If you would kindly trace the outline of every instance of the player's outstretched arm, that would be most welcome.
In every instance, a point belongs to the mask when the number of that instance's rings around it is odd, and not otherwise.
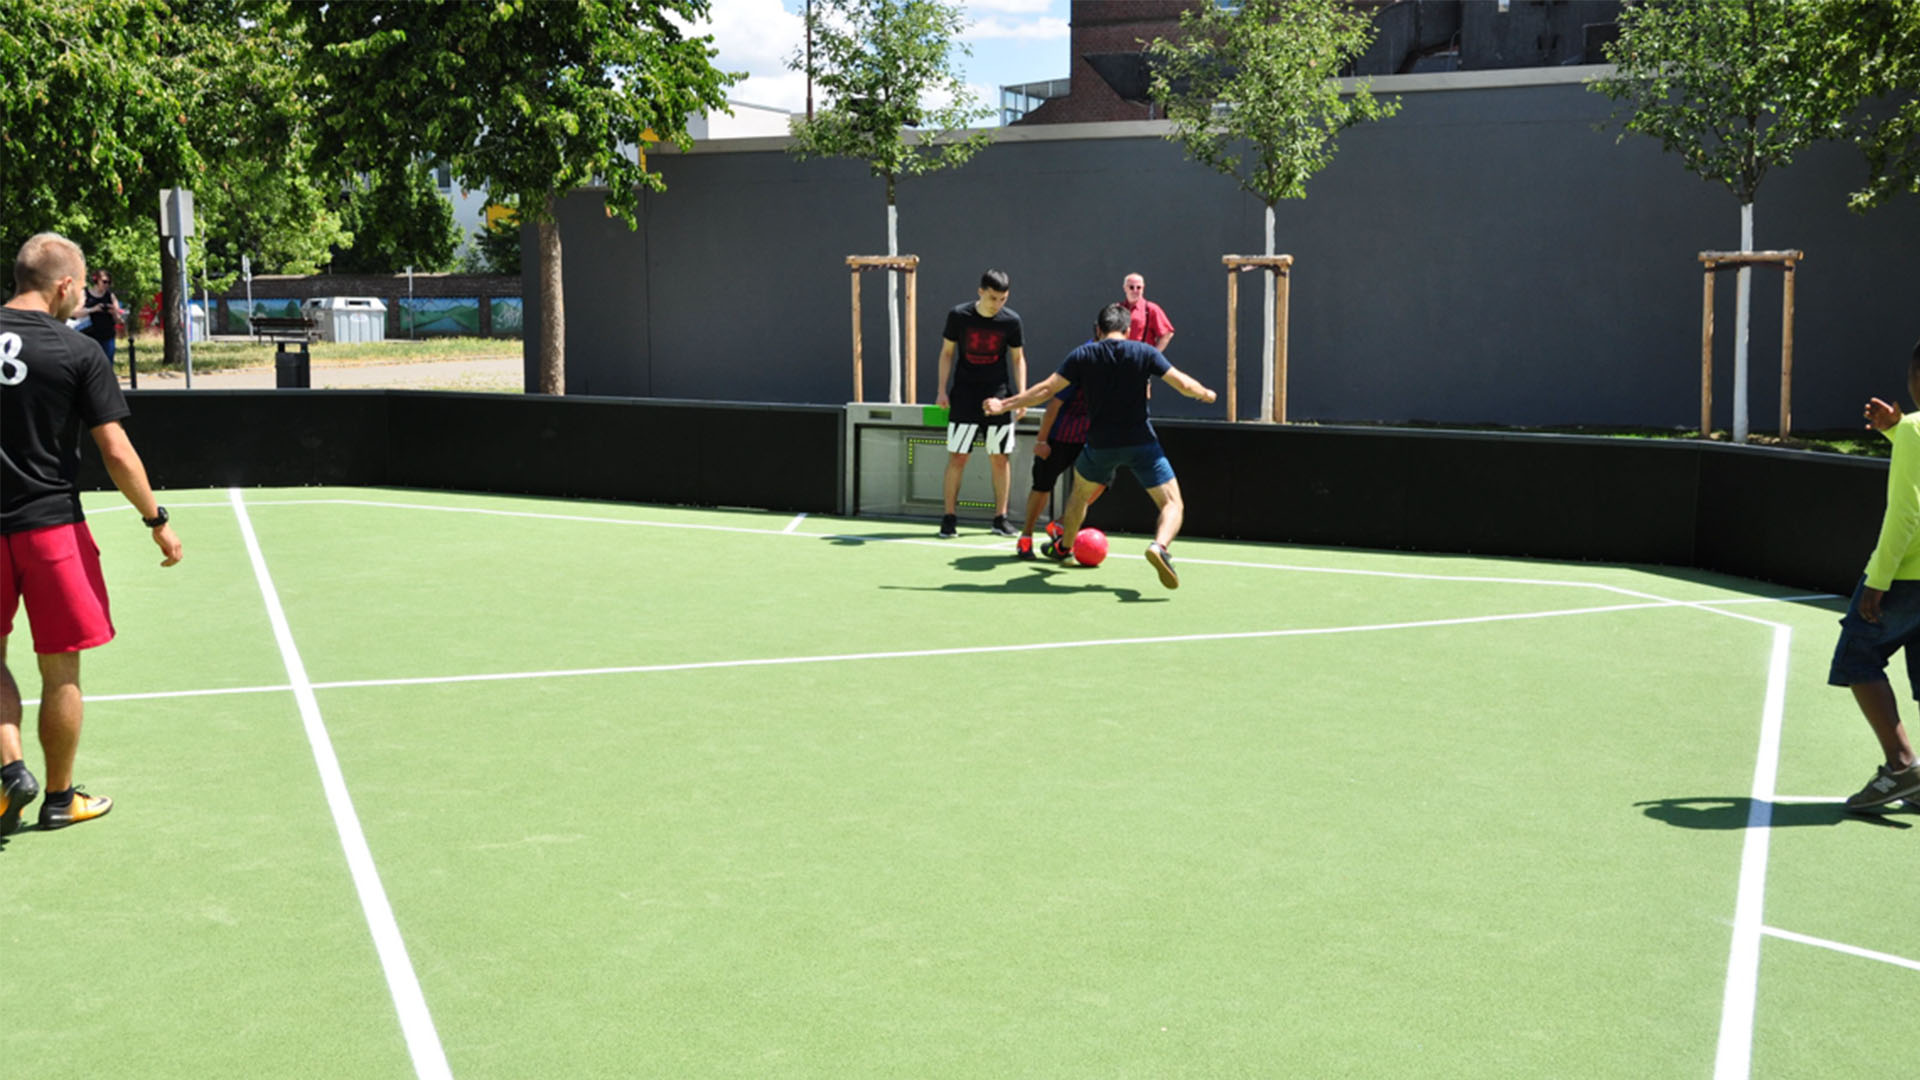
[[[116,487],[144,520],[159,516],[159,504],[152,491],[144,465],[118,421],[111,421],[92,428],[91,432],[104,464]],[[162,566],[176,565],[182,557],[182,545],[168,522],[152,529],[153,538],[163,554]]]
[[[1217,394],[1177,368],[1170,368],[1161,378],[1168,384],[1184,396],[1210,404],[1216,400]]]
[[[1027,408],[1044,401],[1071,384],[1056,371],[1045,380],[1010,398],[987,398],[984,404],[985,411],[990,415],[995,415],[1015,409]]]

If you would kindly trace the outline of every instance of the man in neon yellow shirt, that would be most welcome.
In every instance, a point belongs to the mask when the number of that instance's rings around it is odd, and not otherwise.
[[[1920,413],[1905,415],[1892,404],[1873,397],[1863,411],[1868,424],[1893,443],[1884,516],[1877,543],[1841,623],[1842,630],[1830,668],[1829,684],[1849,687],[1882,748],[1886,761],[1862,790],[1845,800],[1848,810],[1875,811],[1899,800],[1920,798],[1920,765],[1899,715],[1897,701],[1885,670],[1892,653],[1904,648],[1910,683],[1920,698]],[[1920,346],[1916,344],[1907,375],[1909,395],[1920,404]]]

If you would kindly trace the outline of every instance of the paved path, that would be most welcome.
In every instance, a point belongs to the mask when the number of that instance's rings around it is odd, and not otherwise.
[[[523,360],[517,356],[396,363],[362,362],[312,362],[309,374],[314,389],[422,389],[518,393],[524,390]],[[276,370],[270,365],[195,373],[192,381],[194,390],[273,389],[276,383]],[[186,390],[186,378],[175,372],[157,373],[141,373],[138,390]]]

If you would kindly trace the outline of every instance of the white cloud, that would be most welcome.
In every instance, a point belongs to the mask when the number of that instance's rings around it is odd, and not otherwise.
[[[967,39],[997,39],[1066,40],[1070,33],[1069,21],[1062,18],[1046,17],[1031,19],[1004,19],[996,17],[989,17],[972,22],[965,31]]]
[[[970,99],[969,104],[977,108],[983,107],[993,109],[992,116],[974,121],[968,126],[973,127],[993,126],[998,124],[999,87],[970,83],[964,84],[964,91]],[[944,87],[930,89],[923,101],[928,109],[943,109],[954,101],[954,95],[946,92]]]
[[[804,110],[805,75],[788,70],[787,62],[804,42],[804,20],[800,15],[787,10],[781,0],[725,0],[711,5],[708,20],[691,25],[690,33],[712,36],[717,53],[716,66],[731,72],[746,72],[747,78],[733,85],[726,93],[733,100],[794,110]]]

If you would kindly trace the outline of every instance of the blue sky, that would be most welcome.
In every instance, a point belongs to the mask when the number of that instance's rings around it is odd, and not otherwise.
[[[978,103],[997,109],[999,85],[1065,77],[1068,71],[1068,0],[959,0],[970,26],[964,38],[973,55],[962,60],[963,74]],[[728,91],[732,100],[799,111],[805,107],[804,76],[787,69],[786,60],[802,45],[804,0],[712,0],[709,22],[696,26],[696,32],[712,34],[719,52],[718,65],[724,70],[748,72],[748,78]]]

